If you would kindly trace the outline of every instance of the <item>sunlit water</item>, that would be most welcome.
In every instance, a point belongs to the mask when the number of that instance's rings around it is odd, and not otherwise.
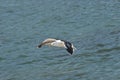
[[[0,80],[120,80],[120,0],[1,0],[0,3]],[[45,46],[39,49],[35,47],[42,41],[49,37],[56,38],[60,39],[67,40],[73,43],[77,49],[72,56],[65,49]]]

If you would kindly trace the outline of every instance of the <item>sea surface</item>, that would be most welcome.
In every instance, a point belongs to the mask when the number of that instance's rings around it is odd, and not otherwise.
[[[120,80],[120,0],[0,0],[0,80]],[[37,48],[37,45],[45,39],[50,37],[51,38],[55,38],[69,41],[74,44],[77,49],[72,56],[66,50],[62,48],[52,47],[45,46],[41,48]]]

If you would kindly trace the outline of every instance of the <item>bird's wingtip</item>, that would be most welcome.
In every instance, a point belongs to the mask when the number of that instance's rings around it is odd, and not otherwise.
[[[37,48],[41,48],[42,46],[43,45],[38,45]]]

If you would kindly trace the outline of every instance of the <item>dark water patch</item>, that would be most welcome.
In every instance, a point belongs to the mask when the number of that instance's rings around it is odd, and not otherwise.
[[[25,55],[20,55],[16,58],[27,58],[29,56]]]
[[[119,34],[120,32],[120,30],[117,30],[110,32],[110,35]]]
[[[66,34],[65,35],[70,33],[66,32],[62,32],[62,34]]]
[[[96,51],[95,53],[102,53],[109,52],[113,51],[120,50],[120,49],[119,45],[118,47],[108,48],[101,49]]]
[[[96,52],[94,51],[98,50],[96,51],[107,48],[108,46],[108,48],[114,46],[115,46],[114,42],[110,42],[108,43],[107,41],[103,43],[95,42],[97,43],[93,43],[95,44],[87,48],[85,48],[85,50],[90,51]]]
[[[107,46],[105,44],[99,43],[95,45],[98,47],[102,47]]]
[[[90,55],[94,53],[92,52],[88,52],[90,51],[86,52],[88,51],[84,52],[83,52],[80,54],[74,56],[79,57],[89,57],[93,55]]]
[[[32,61],[28,61],[18,64],[19,65],[24,65],[29,64],[33,64],[40,61],[41,60],[30,60]]]
[[[2,57],[0,57],[0,58],[0,62],[4,60],[6,59]]]
[[[7,10],[6,13],[14,13],[16,11],[12,10]]]
[[[107,24],[109,25],[105,25],[105,27],[115,27],[117,25],[111,24]]]
[[[44,24],[49,22],[50,20],[50,18],[46,18],[41,20],[40,19],[40,24]]]
[[[5,35],[4,34],[4,32],[0,32],[0,35]],[[0,21],[1,21],[1,20],[0,19]],[[1,37],[2,36],[0,36],[0,37]]]

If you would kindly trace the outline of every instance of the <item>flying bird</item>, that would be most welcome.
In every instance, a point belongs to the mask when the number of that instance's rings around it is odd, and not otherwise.
[[[60,40],[51,38],[47,38],[49,39],[46,39],[36,47],[40,48],[44,45],[52,46],[65,48],[68,52],[72,55],[75,49],[76,49],[73,45],[73,44],[69,42],[64,40]]]

